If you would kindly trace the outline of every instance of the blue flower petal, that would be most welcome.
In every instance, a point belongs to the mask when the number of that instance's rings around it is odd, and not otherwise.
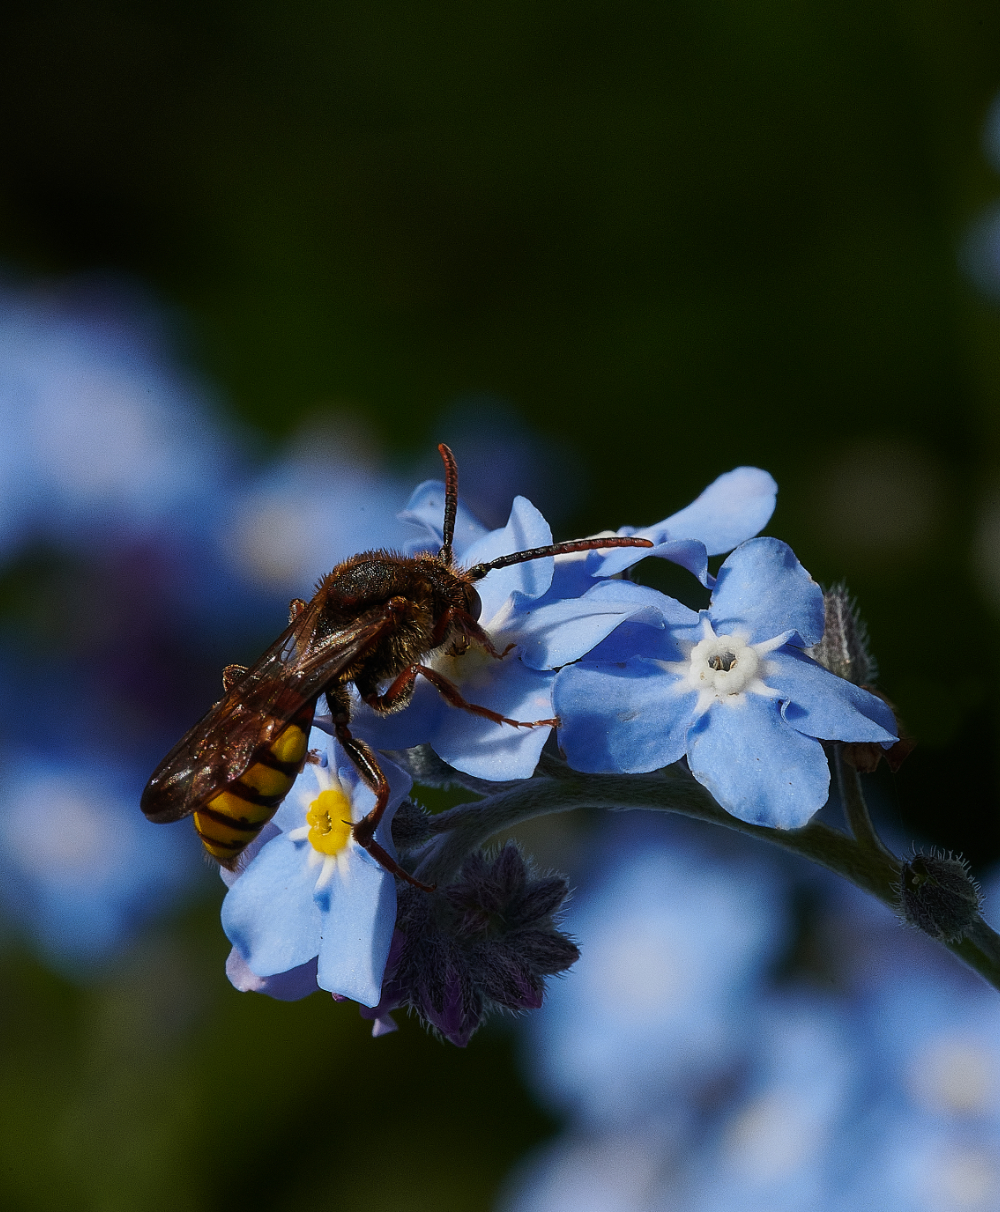
[[[544,601],[576,598],[581,596],[595,585],[593,577],[598,574],[603,558],[597,550],[575,552],[555,557],[553,579],[544,599]],[[648,549],[640,549],[640,558],[648,553]]]
[[[560,721],[559,741],[571,768],[587,772],[642,772],[662,768],[683,756],[697,694],[679,692],[680,679],[666,672],[658,662],[640,657],[623,662],[571,664],[557,675],[553,703]]]
[[[606,638],[617,627],[630,617],[661,629],[677,603],[654,590],[625,581],[614,580],[595,584],[582,598],[548,601],[536,605],[530,600],[516,597],[513,633],[517,636],[520,659],[534,669],[557,668],[577,660]]]
[[[816,644],[822,637],[825,625],[823,594],[820,588],[801,565],[788,545],[774,538],[763,537],[749,540],[732,553],[720,568],[709,615],[717,634],[727,634],[740,629],[748,631],[751,643],[757,643],[790,631],[797,632],[804,647]]]
[[[674,611],[679,618],[663,629],[651,627],[644,621],[635,622],[630,619],[622,624],[582,659],[581,664],[586,665],[623,662],[637,656],[662,661],[674,662],[683,660],[685,650],[701,639],[700,615],[674,602]]]
[[[322,914],[317,980],[321,988],[368,1006],[377,1006],[381,996],[381,987],[396,917],[396,896],[394,879],[374,858],[353,844],[329,885],[316,895]]]
[[[656,545],[652,548],[625,547],[613,549],[598,565],[592,575],[607,577],[623,571],[646,557],[654,556],[666,559],[688,569],[705,585],[709,585],[707,553],[704,543],[694,540],[656,540],[657,527],[633,531],[629,528],[623,528],[621,532],[624,536],[652,539]]]
[[[550,545],[552,541],[551,529],[539,511],[525,497],[515,497],[507,525],[481,537],[463,553],[461,563],[465,567],[488,562],[500,556]],[[514,591],[535,599],[547,591],[552,580],[554,561],[549,557],[526,562],[491,572],[476,585],[482,602],[481,622],[488,623]]]
[[[351,729],[375,748],[382,750],[404,749],[427,742],[450,722],[451,715],[455,711],[444,700],[438,691],[423,678],[418,676],[413,696],[408,706],[400,711],[387,715],[378,714],[365,704],[356,701],[352,707]]]
[[[785,720],[800,732],[817,738],[850,742],[892,742],[897,739],[895,720],[891,709],[878,697],[835,675],[794,649],[784,647],[767,657],[773,669],[765,679],[767,684],[779,690],[786,701],[781,710]]]
[[[759,532],[771,517],[775,506],[777,484],[767,472],[751,467],[740,467],[720,476],[687,507],[656,524],[642,528],[623,527],[618,534],[650,539],[656,546],[653,550],[639,551],[624,548],[613,551],[605,558],[594,575],[609,576],[622,571],[646,556],[659,556],[687,568],[704,584],[710,584],[707,572],[707,556],[730,551]]]
[[[227,960],[225,973],[234,987],[241,992],[260,992],[278,1000],[290,1001],[299,1000],[317,991],[317,958],[287,972],[268,977],[261,977],[253,973],[238,950],[234,946]]]
[[[287,971],[307,962],[318,954],[321,932],[321,915],[313,897],[315,880],[304,878],[306,841],[293,842],[283,833],[266,845],[229,890],[223,903],[221,917],[224,932],[255,974],[264,977]]]
[[[399,519],[419,528],[422,534],[408,545],[409,550],[438,552],[443,541],[443,523],[445,499],[445,486],[442,481],[428,480],[417,486],[404,509],[397,515]],[[468,548],[489,533],[459,498],[456,519],[453,545],[456,559],[460,559]]]
[[[735,706],[717,702],[702,716],[688,734],[688,758],[692,772],[729,814],[750,823],[785,829],[800,828],[828,799],[830,778],[827,758],[819,741],[804,735],[783,721],[778,700],[746,693]]]
[[[549,727],[517,728],[495,722],[449,706],[439,728],[430,738],[430,743],[441,758],[459,770],[476,777],[492,780],[504,780],[530,777],[550,731]],[[512,654],[503,661],[497,662],[488,682],[477,686],[474,679],[467,680],[460,688],[467,701],[490,708],[509,718],[527,722],[554,717],[551,695],[554,674],[530,669]]]
[[[665,537],[695,539],[704,544],[709,555],[720,554],[731,550],[755,535],[768,523],[775,507],[777,484],[769,473],[757,468],[743,466],[721,475],[689,505],[660,524]],[[654,537],[640,532],[640,537]]]

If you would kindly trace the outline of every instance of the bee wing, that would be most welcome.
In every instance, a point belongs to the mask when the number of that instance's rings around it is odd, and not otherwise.
[[[159,823],[177,820],[196,810],[211,793],[240,776],[247,768],[258,745],[274,740],[296,713],[385,631],[390,614],[388,610],[348,624],[325,635],[316,634],[322,606],[312,602],[273,644],[164,758],[148,783],[141,798],[141,809],[150,820]]]

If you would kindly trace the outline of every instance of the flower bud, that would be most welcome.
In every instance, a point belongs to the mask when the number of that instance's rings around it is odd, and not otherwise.
[[[869,686],[877,676],[876,664],[869,651],[867,629],[858,612],[856,603],[848,593],[846,585],[842,583],[824,593],[825,627],[823,638],[819,643],[808,650],[809,655],[835,675],[860,686]]]
[[[423,846],[432,836],[429,824],[431,814],[421,805],[410,799],[406,799],[401,802],[394,815],[392,823],[392,838],[397,851],[401,853],[413,852]]]
[[[541,1006],[546,977],[565,970],[580,956],[575,943],[556,928],[555,916],[569,893],[563,876],[535,876],[516,844],[508,843],[496,854],[473,853],[466,859],[458,880],[431,896],[406,886],[398,891],[397,930],[378,1007],[361,1012],[378,1023],[386,1020],[391,1010],[405,1006],[415,1011],[427,1025],[458,1046],[464,1046],[486,1017],[497,1010],[518,1011]]]
[[[967,861],[963,857],[932,850],[929,854],[915,853],[902,867],[899,888],[900,915],[907,922],[942,942],[957,942],[978,918],[981,910],[981,894],[979,886],[969,873]]]

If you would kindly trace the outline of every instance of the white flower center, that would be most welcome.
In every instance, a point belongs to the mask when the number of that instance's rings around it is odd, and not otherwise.
[[[702,640],[689,645],[685,660],[680,662],[659,662],[665,670],[679,677],[676,689],[680,694],[696,690],[699,696],[695,711],[698,716],[716,702],[732,707],[741,706],[750,693],[772,698],[779,697],[780,691],[767,685],[764,679],[773,671],[772,664],[765,659],[767,654],[782,645],[787,638],[787,633],[756,644],[750,644],[748,634],[739,632],[717,635],[707,618],[702,618]]]
[[[743,638],[735,634],[719,636],[713,635],[697,643],[689,655],[688,681],[695,688],[701,690],[713,690],[718,697],[737,694],[747,689],[757,676],[761,663],[759,655]]]

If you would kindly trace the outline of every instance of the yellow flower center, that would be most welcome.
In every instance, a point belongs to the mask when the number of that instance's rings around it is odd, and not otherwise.
[[[307,813],[308,839],[314,850],[326,855],[336,855],[345,848],[351,836],[351,803],[344,791],[337,788],[322,791],[310,805]]]

